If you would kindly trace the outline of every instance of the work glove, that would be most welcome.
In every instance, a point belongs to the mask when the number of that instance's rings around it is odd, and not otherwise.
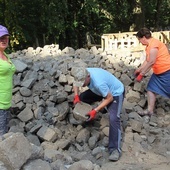
[[[94,120],[95,117],[97,113],[97,111],[93,109],[94,110],[91,110],[88,114],[87,112],[88,119],[86,120],[87,122],[93,120]]]
[[[140,73],[141,72],[137,70],[134,72],[134,76],[137,77]]]
[[[143,75],[141,74],[139,74],[136,78],[137,81],[140,82],[141,82],[142,78],[143,80]]]
[[[80,102],[81,102],[79,96],[80,95],[75,95],[74,98],[74,102],[73,100],[74,105]]]

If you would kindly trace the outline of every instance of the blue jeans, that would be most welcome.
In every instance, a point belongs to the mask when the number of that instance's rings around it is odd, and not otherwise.
[[[8,129],[8,124],[10,117],[10,110],[1,110],[0,108],[0,136],[1,136],[6,133],[7,133]]]
[[[120,119],[120,115],[123,103],[124,97],[124,93],[119,96],[115,96],[114,95],[113,100],[107,107],[107,109],[109,113],[109,147],[108,145],[109,152],[111,152],[116,149],[120,152],[121,152],[121,145],[120,147],[121,141],[121,134]],[[80,100],[89,104],[90,104],[97,101],[100,101],[104,98],[100,96],[99,96],[94,93],[89,89],[84,92],[80,94]]]

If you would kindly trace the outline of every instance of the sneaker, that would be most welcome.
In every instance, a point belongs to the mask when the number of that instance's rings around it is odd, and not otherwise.
[[[118,161],[120,157],[120,154],[117,149],[115,150],[113,150],[110,155],[109,158],[110,161]]]

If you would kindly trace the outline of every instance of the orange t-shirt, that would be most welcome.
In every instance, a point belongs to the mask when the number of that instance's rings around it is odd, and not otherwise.
[[[151,49],[156,48],[158,49],[158,53],[156,57],[156,60],[152,67],[154,73],[156,74],[160,74],[165,72],[169,70],[170,70],[170,55],[168,50],[165,44],[158,40],[154,38],[151,38],[149,42],[149,44],[150,45],[146,46],[146,58],[147,56],[146,60],[149,61],[150,51]]]

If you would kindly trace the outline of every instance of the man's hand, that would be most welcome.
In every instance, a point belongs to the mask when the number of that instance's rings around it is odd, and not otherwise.
[[[74,105],[81,102],[79,96],[80,95],[75,95],[74,98],[74,102],[73,100]]]
[[[134,72],[134,76],[137,77],[140,73],[141,72],[137,70]]]
[[[87,122],[93,120],[94,120],[95,117],[97,112],[96,110],[91,110],[88,114],[87,112],[88,119],[86,120]]]
[[[143,75],[141,74],[139,74],[136,78],[137,81],[140,82],[141,82],[142,78],[143,80]]]

